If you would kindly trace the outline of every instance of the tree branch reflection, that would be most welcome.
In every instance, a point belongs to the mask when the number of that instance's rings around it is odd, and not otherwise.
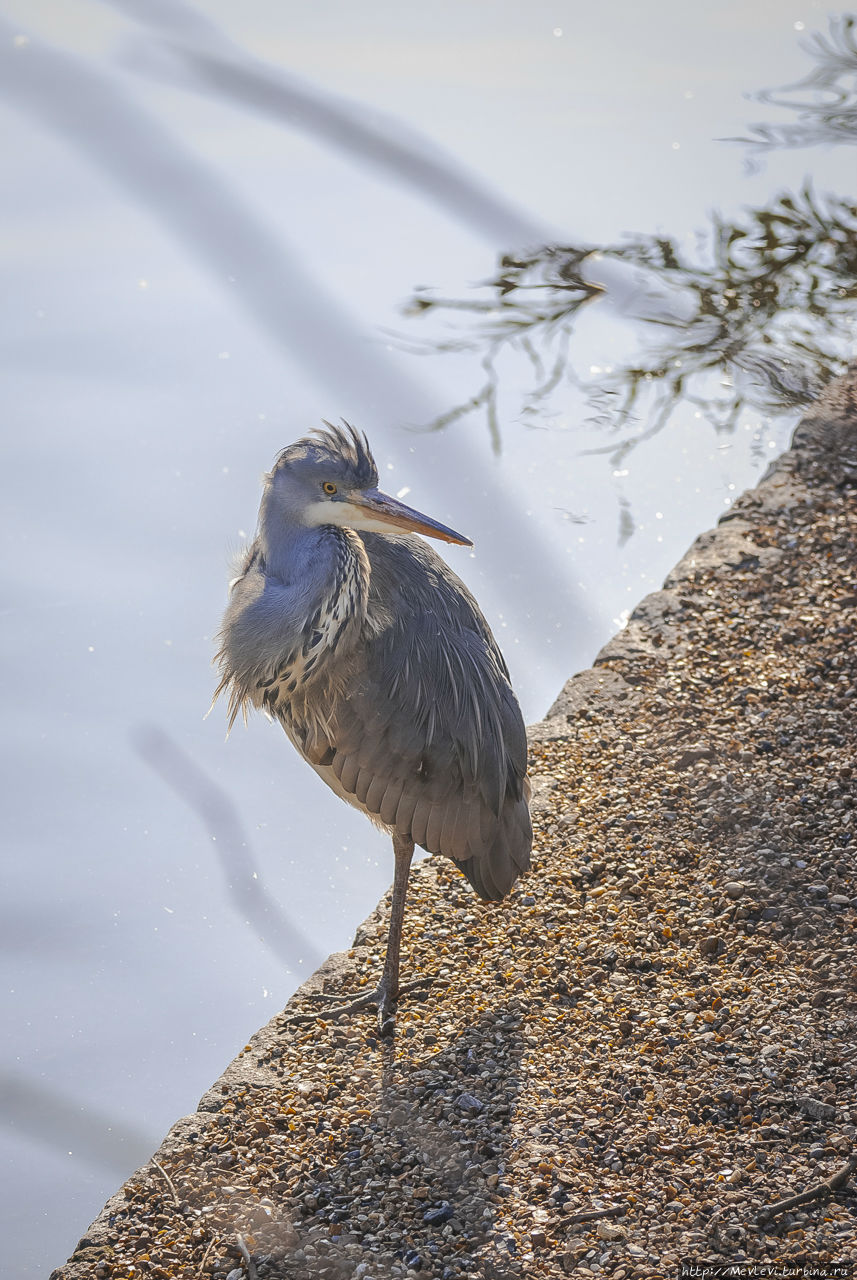
[[[793,110],[799,115],[795,122],[784,124],[756,123],[750,125],[750,136],[730,140],[744,143],[752,150],[748,158],[748,170],[755,171],[761,167],[760,156],[771,150],[801,148],[818,145],[854,145],[857,140],[857,17],[848,14],[830,19],[828,36],[816,32],[802,45],[817,64],[812,71],[794,84],[763,90],[752,96],[760,102]]]
[[[606,432],[610,439],[596,450],[620,465],[631,448],[664,429],[681,401],[690,404],[720,432],[730,432],[747,408],[772,415],[810,403],[829,379],[842,371],[853,352],[857,290],[857,204],[850,198],[816,192],[808,179],[798,194],[782,190],[766,204],[728,218],[715,211],[693,252],[671,235],[631,234],[618,244],[549,244],[529,254],[503,254],[496,273],[468,297],[440,297],[425,289],[416,291],[404,310],[410,318],[434,316],[447,327],[443,337],[404,340],[417,354],[471,352],[479,356],[484,375],[473,394],[432,420],[427,429],[439,430],[478,411],[484,416],[495,450],[500,448],[499,408],[501,362],[513,352],[530,364],[518,410],[525,423],[545,414],[564,385],[579,387],[589,404],[589,424]],[[797,84],[758,95],[763,100],[800,111],[795,125],[752,125],[753,137],[736,139],[755,149],[857,141],[857,19],[849,15],[831,20],[829,37],[816,33],[805,47],[819,65]],[[606,300],[639,329],[639,349],[632,359],[582,373],[575,365],[575,338],[581,309]],[[641,287],[628,293],[625,285],[636,278]],[[654,309],[645,300],[662,300]]]

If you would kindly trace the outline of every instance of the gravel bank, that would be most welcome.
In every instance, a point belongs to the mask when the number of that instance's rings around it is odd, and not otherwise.
[[[481,904],[453,867],[425,861],[412,876],[402,965],[404,976],[434,974],[433,988],[405,999],[392,1045],[372,1037],[372,1015],[288,1027],[280,1014],[261,1030],[148,1163],[112,1198],[55,1280],[182,1276],[385,1280],[389,1277],[654,1277],[678,1275],[680,1259],[789,1264],[857,1262],[857,813],[857,377],[837,383],[799,427],[793,449],[701,539],[587,671],[569,681],[546,721],[530,731],[536,841],[534,870],[504,904]],[[285,1011],[308,1011],[312,991],[349,992],[377,977],[384,944],[384,903],[345,953],[330,958]],[[816,1188],[808,1203],[775,1206]]]

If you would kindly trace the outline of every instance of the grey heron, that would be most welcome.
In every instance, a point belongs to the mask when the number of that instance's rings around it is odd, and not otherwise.
[[[502,900],[529,865],[532,838],[526,774],[526,731],[503,656],[471,592],[419,534],[469,547],[469,539],[378,490],[378,471],[364,434],[327,424],[282,450],[264,481],[256,537],[241,559],[218,638],[219,693],[228,693],[230,728],[239,712],[255,706],[279,721],[297,750],[333,790],[392,835],[395,861],[391,914],[383,974],[376,990],[347,1008],[377,1003],[380,1029],[391,1031],[399,990],[399,951],[408,878],[415,845],[452,859],[484,901]]]

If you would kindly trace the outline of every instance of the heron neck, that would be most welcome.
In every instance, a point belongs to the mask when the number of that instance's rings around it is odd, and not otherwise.
[[[322,527],[311,527],[286,521],[280,512],[271,509],[268,504],[263,504],[259,514],[258,542],[264,561],[266,575],[279,579],[283,585],[304,585],[308,579],[317,576],[323,578],[330,549]]]
[[[277,580],[300,596],[309,618],[318,606],[349,619],[350,623],[361,623],[366,613],[370,572],[369,561],[361,538],[351,530],[334,525],[306,526],[283,521],[282,514],[262,506],[257,537],[266,576]]]

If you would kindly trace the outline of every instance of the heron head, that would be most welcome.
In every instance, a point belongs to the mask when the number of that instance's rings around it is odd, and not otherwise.
[[[270,497],[289,520],[309,527],[336,525],[360,531],[393,534],[417,533],[451,543],[470,546],[471,541],[453,530],[379,490],[377,467],[365,436],[347,424],[342,428],[325,423],[325,428],[317,430],[282,451],[266,480]]]

